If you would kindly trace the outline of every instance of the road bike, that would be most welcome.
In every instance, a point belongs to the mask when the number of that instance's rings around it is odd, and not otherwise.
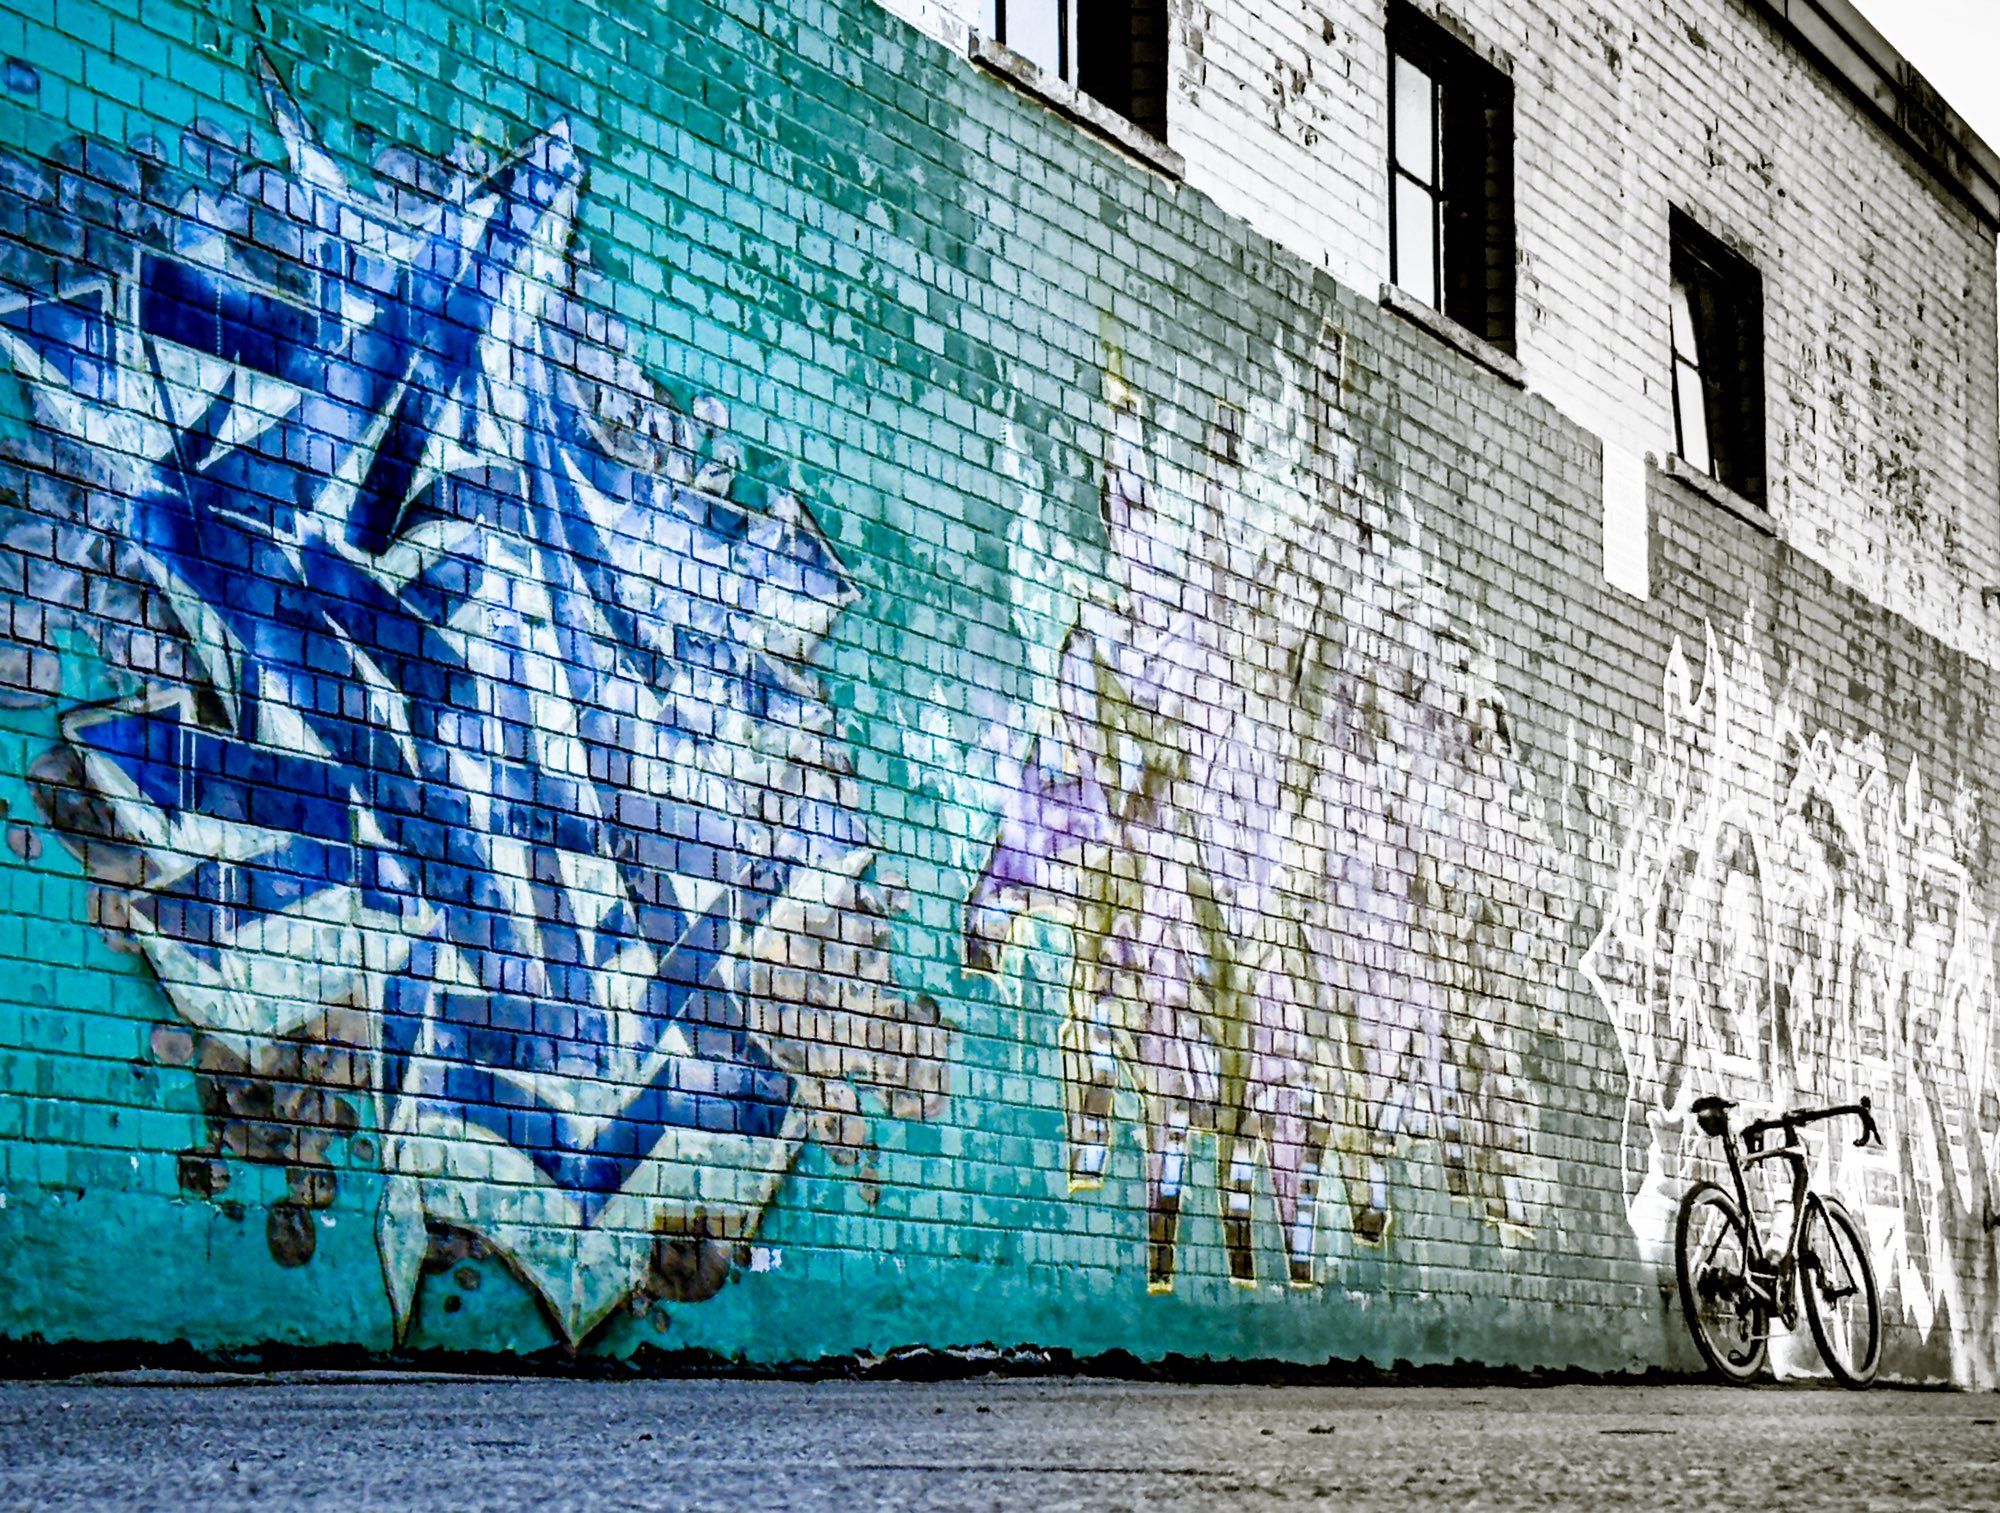
[[[1732,1138],[1729,1113],[1733,1102],[1706,1096],[1692,1105],[1700,1132],[1723,1142],[1735,1195],[1706,1180],[1695,1185],[1681,1201],[1676,1231],[1676,1259],[1683,1312],[1698,1349],[1711,1370],[1729,1382],[1754,1381],[1766,1366],[1773,1319],[1795,1328],[1801,1303],[1813,1338],[1833,1377],[1845,1387],[1861,1389],[1872,1382],[1879,1366],[1881,1343],[1879,1295],[1865,1240],[1856,1222],[1836,1199],[1811,1190],[1809,1163],[1798,1132],[1809,1125],[1854,1114],[1863,1125],[1856,1147],[1881,1143],[1869,1102],[1794,1111],[1748,1124]],[[1790,1166],[1790,1214],[1782,1244],[1767,1250],[1749,1190],[1748,1170],[1771,1161]]]

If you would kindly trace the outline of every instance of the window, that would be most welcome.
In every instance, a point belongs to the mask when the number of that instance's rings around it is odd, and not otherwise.
[[[1156,138],[1165,137],[1167,22],[1166,0],[994,0],[993,38],[1036,65],[1043,73],[1068,83]]]
[[[1390,225],[1391,281],[1405,291],[1508,353],[1514,345],[1513,105],[1511,80],[1467,46],[1406,5],[1394,3],[1389,12]]]
[[[1710,476],[1755,505],[1765,504],[1763,380],[1763,308],[1760,276],[1754,266],[1675,209],[1670,220],[1671,250],[1670,334],[1676,453],[1690,469]]]

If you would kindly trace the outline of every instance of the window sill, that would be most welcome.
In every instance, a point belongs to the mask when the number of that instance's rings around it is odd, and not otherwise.
[[[1527,387],[1524,371],[1518,359],[1394,284],[1385,283],[1380,286],[1380,305],[1425,330],[1440,341],[1486,368],[1515,389]]]
[[[1177,181],[1185,178],[1185,161],[1182,156],[1108,107],[1059,78],[1050,77],[1026,57],[1001,44],[976,32],[970,34],[968,52],[973,62],[1028,93],[1061,114],[1094,132],[1160,173]]]
[[[1702,498],[1741,520],[1763,534],[1775,538],[1778,532],[1769,512],[1706,473],[1694,468],[1679,456],[1669,454],[1661,468],[1662,472]]]

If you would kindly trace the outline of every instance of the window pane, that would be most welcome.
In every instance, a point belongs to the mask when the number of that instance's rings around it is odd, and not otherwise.
[[[1395,187],[1394,216],[1394,282],[1411,295],[1434,308],[1438,306],[1437,259],[1439,228],[1436,202],[1425,188],[1397,174],[1394,178]]]
[[[1395,120],[1394,158],[1397,164],[1428,185],[1436,186],[1436,87],[1430,76],[1406,58],[1398,56],[1393,59]]]
[[[1691,466],[1702,472],[1713,474],[1714,469],[1707,424],[1703,381],[1699,372],[1691,363],[1676,361],[1674,365],[1674,401],[1680,441],[1680,455]]]
[[[1068,0],[998,0],[1004,10],[1006,46],[1025,57],[1051,77],[1061,77],[1061,14],[1067,8]]]
[[[1686,360],[1699,366],[1702,360],[1695,332],[1689,290],[1685,283],[1677,281],[1673,284],[1671,296],[1672,355],[1678,360]]]

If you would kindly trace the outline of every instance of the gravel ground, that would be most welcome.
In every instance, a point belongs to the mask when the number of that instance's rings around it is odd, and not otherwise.
[[[1639,1386],[1523,1388],[1263,1388],[994,1379],[957,1383],[674,1381],[622,1383],[361,1375],[243,1378],[148,1375],[0,1386],[0,1503],[8,1507],[542,1507],[1018,1509],[1231,1508],[1271,1504],[1374,1508],[2000,1508],[2000,1398],[1952,1393]]]

